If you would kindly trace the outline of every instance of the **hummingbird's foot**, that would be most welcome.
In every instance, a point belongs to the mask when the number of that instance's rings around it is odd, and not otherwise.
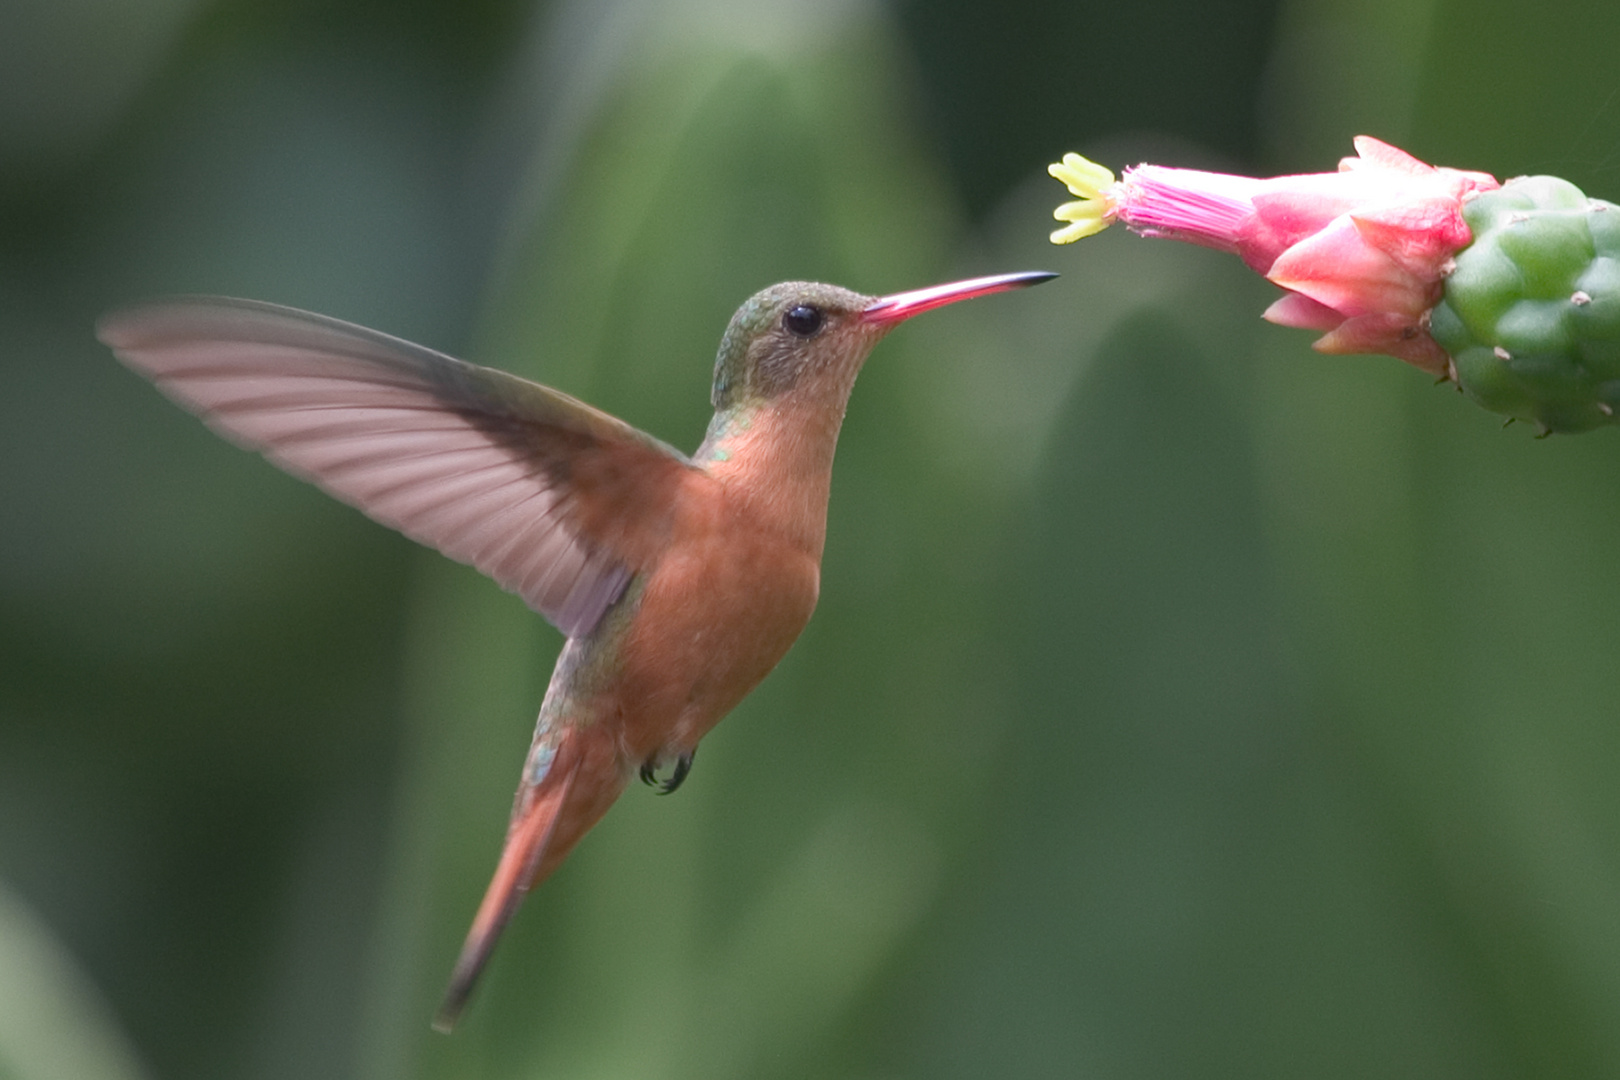
[[[660,764],[659,759],[655,757],[647,760],[640,767],[639,776],[643,783],[655,787],[659,795],[669,795],[679,788],[691,770],[695,754],[695,750],[680,755],[676,758],[671,776],[661,780],[657,776],[657,770]]]

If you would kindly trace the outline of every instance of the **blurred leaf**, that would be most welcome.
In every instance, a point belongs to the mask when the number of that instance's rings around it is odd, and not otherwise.
[[[0,884],[0,1075],[10,1080],[138,1080],[145,1075],[132,1046],[102,996],[50,929],[4,886]]]
[[[997,914],[955,926],[950,948],[926,964],[933,976],[916,1052],[933,1074],[970,1076],[1010,1066],[1024,1076],[1069,1076],[1075,1068],[1110,1076],[1369,1076],[1410,1069],[1427,1076],[1489,1076],[1464,1048],[1482,1023],[1447,985],[1446,958],[1405,923],[1398,854],[1389,851],[1356,758],[1344,756],[1337,732],[1304,691],[1271,556],[1266,513],[1242,408],[1209,372],[1244,362],[1233,348],[1212,355],[1151,311],[1119,323],[1060,415],[1036,490],[1007,633],[1018,640],[1019,721],[991,796],[987,871],[959,889],[956,907]]]
[[[59,171],[83,155],[118,117],[165,56],[200,5],[199,0],[161,0],[134,5],[106,0],[12,0],[0,36],[0,182],[15,182],[33,170]]]
[[[1616,148],[1620,133],[1620,107],[1610,61],[1610,48],[1620,17],[1617,11],[1561,0],[1537,8],[1535,19],[1521,19],[1522,9],[1502,0],[1479,3],[1445,0],[1437,5],[1435,36],[1427,51],[1424,90],[1418,109],[1418,128],[1430,159],[1489,171],[1504,179],[1517,175],[1547,173],[1563,176],[1596,197],[1620,198]]]

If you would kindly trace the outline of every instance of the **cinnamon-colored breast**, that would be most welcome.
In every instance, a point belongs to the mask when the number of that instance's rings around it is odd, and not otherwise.
[[[749,498],[747,487],[700,475],[683,492],[674,542],[649,574],[635,615],[620,646],[621,675],[615,693],[623,750],[629,763],[692,751],[700,738],[749,693],[780,661],[811,617],[819,589],[819,550],[812,553],[786,535],[769,511]]]

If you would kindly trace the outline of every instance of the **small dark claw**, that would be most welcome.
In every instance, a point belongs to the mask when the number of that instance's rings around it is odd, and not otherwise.
[[[665,795],[671,794],[680,787],[691,770],[696,750],[678,756],[671,776],[660,784],[658,794]]]
[[[657,758],[649,759],[640,766],[639,777],[645,784],[656,787],[659,795],[669,795],[679,788],[690,772],[695,754],[695,750],[676,757],[672,773],[667,779],[659,780],[656,774]]]

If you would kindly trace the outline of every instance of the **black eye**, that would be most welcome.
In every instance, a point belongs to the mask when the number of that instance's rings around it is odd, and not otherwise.
[[[823,326],[825,319],[824,312],[813,306],[800,304],[792,307],[785,312],[782,318],[782,326],[797,337],[809,338],[815,335]]]

